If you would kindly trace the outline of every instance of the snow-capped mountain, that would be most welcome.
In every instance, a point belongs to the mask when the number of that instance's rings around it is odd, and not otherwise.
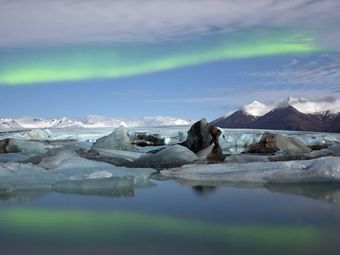
[[[46,128],[68,128],[72,127],[77,128],[91,128],[112,127],[116,127],[123,126],[127,127],[138,126],[151,126],[174,125],[189,125],[193,122],[187,120],[166,116],[145,117],[138,119],[129,119],[119,118],[119,119],[101,116],[93,115],[89,115],[85,117],[77,119],[67,118],[66,117],[60,118],[49,119],[43,118],[38,118],[27,116],[17,118],[9,119],[11,118],[4,119],[0,119],[0,130],[15,129],[23,129]]]
[[[0,119],[0,130],[13,129],[23,129],[23,127],[21,126],[15,121],[11,119]]]
[[[290,97],[281,102],[267,105],[256,101],[242,107],[229,116],[224,116],[213,121],[212,123],[219,127],[228,128],[242,128],[265,129],[318,131],[329,132],[340,132],[340,100],[325,100],[321,101]]]

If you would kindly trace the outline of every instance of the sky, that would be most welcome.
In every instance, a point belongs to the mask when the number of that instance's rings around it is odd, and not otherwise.
[[[282,100],[288,96],[305,97],[321,102],[340,98],[340,1],[336,0],[256,0],[175,0],[171,1],[163,0],[94,0],[0,0],[0,94],[1,98],[0,117],[11,117],[27,115],[43,117],[79,117],[91,114],[115,117],[135,118],[154,115],[172,116],[194,120],[205,116],[211,120],[254,100],[268,103]]]

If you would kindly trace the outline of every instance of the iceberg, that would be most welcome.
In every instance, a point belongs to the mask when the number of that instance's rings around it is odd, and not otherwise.
[[[11,138],[5,138],[7,139],[0,140],[0,153],[21,153],[29,155],[42,154],[48,152],[48,151],[53,149],[70,148],[76,148],[81,146],[79,145],[78,145],[76,141],[70,140],[59,140],[49,141],[23,140]]]
[[[247,152],[252,153],[274,153],[278,151],[288,151],[294,153],[306,153],[311,152],[311,149],[304,144],[298,139],[294,137],[281,135],[279,134],[275,134],[267,132],[266,132],[262,134],[261,138],[258,142],[250,144],[247,149]]]
[[[49,149],[56,148],[56,146],[48,143],[47,142],[37,141],[24,140],[14,139],[9,139],[9,140],[6,146],[6,152],[20,152],[24,154],[29,154],[44,153],[48,151]]]
[[[172,146],[166,147],[154,153],[145,154],[140,157],[134,161],[134,166],[139,167],[150,167],[158,169],[162,169],[167,168],[181,166],[185,164],[191,163],[199,159],[192,151],[185,147],[180,145],[174,145]]]
[[[52,140],[53,138],[53,133],[51,130],[47,129],[33,129],[29,131],[27,131],[14,133],[12,136],[12,138],[23,140]]]
[[[112,133],[106,136],[99,138],[92,146],[93,149],[101,148],[102,149],[107,149],[124,150],[128,151],[130,150],[134,150],[134,145],[132,145],[130,141],[130,137],[128,135],[126,128],[122,127],[120,127],[115,129]]]
[[[30,157],[29,155],[25,155],[22,153],[0,153],[0,163],[11,162],[17,162],[26,160]]]
[[[115,166],[102,162],[91,161],[77,156],[71,156],[61,161],[59,157],[54,159],[58,162],[53,164],[51,159],[48,165],[55,165],[55,168],[47,170],[41,166],[30,163],[22,163],[14,162],[0,163],[0,187],[10,187],[14,190],[27,189],[35,189],[37,188],[50,190],[54,184],[72,181],[77,181],[79,185],[80,182],[90,180],[94,181],[96,180],[108,178],[132,178],[134,186],[143,185],[148,182],[149,175],[155,171],[154,169],[146,168],[128,168]]]
[[[205,165],[199,164],[186,165],[179,168],[168,169],[161,171],[163,175],[180,179],[192,181],[201,182],[207,185],[216,185],[226,183],[307,183],[314,182],[318,183],[327,182],[340,182],[340,157],[323,157],[318,159],[306,160],[272,162],[254,162],[239,164],[241,163],[231,163],[209,164]]]
[[[219,138],[219,143],[224,154],[239,154],[245,151],[246,148],[251,144],[258,142],[262,136],[263,131],[257,131],[257,132],[246,130],[237,130],[219,129],[223,132]]]

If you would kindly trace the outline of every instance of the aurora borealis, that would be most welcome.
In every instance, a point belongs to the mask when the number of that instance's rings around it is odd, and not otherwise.
[[[1,62],[0,73],[0,84],[15,85],[62,81],[74,81],[103,78],[117,78],[167,70],[206,63],[216,61],[279,55],[299,53],[311,53],[320,50],[311,36],[307,34],[286,33],[288,31],[282,31],[260,37],[254,33],[238,35],[233,35],[227,38],[205,38],[201,41],[186,41],[182,43],[178,43],[156,45],[150,44],[119,46],[104,46],[100,47],[86,46],[78,47],[32,49],[24,51],[20,49],[6,54]]]

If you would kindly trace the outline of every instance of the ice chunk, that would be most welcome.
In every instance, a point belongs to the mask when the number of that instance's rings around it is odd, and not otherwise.
[[[253,132],[246,130],[243,132],[238,130],[234,130],[220,129],[222,130],[222,134],[219,138],[219,143],[223,151],[223,153],[228,154],[238,154],[244,152],[246,147],[248,147],[250,144],[255,143],[259,141],[262,135],[262,131]]]
[[[13,138],[24,140],[48,140],[53,139],[53,133],[48,129],[33,129],[33,130],[22,132],[14,133]]]
[[[330,144],[338,141],[336,137],[331,135],[318,134],[316,135],[309,136],[303,135],[301,135],[300,138],[305,145],[309,146],[313,146],[326,144]]]
[[[0,163],[0,186],[7,185],[11,185],[15,187],[15,189],[32,189],[36,188],[47,189],[51,189],[53,184],[69,181],[85,181],[89,179],[94,180],[98,177],[108,177],[110,173],[113,178],[132,178],[133,182],[135,186],[141,185],[142,186],[148,182],[149,175],[155,171],[154,169],[146,168],[136,168],[134,169],[114,166],[106,163],[93,161],[78,157],[74,157],[63,160],[55,169],[46,170],[40,166],[29,163]]]
[[[24,154],[33,155],[38,154],[42,154],[52,149],[65,148],[72,148],[79,147],[76,143],[75,141],[44,141],[26,140],[22,140],[10,138],[2,140],[0,140],[0,153],[13,153],[20,152]]]
[[[145,154],[146,153],[141,153],[130,151],[111,150],[105,149],[92,149],[88,152],[85,152],[81,153],[81,156],[87,159],[103,162],[104,162],[118,166],[134,167],[134,166],[133,162],[139,158],[140,156]]]
[[[285,171],[281,171],[275,172],[271,175],[266,178],[267,181],[273,183],[291,183],[314,182],[340,182],[340,157],[325,157],[317,159],[306,161],[297,161],[294,166],[290,168]]]
[[[268,162],[257,162],[238,164],[240,163],[227,163],[203,165],[188,165],[178,168],[171,169],[160,171],[164,175],[181,179],[193,181],[199,181],[209,185],[216,185],[229,182],[234,183],[291,183],[314,182],[340,182],[340,157],[325,157],[317,159],[294,161]]]
[[[29,156],[21,153],[0,153],[0,162],[16,162],[23,161],[29,158]]]
[[[199,158],[190,150],[183,146],[179,145],[172,146],[166,147],[155,153],[143,155],[134,162],[135,165],[141,167],[150,167],[159,169],[180,166],[186,164],[191,163]]]
[[[111,173],[107,171],[97,171],[99,172],[95,172],[89,175],[88,178],[91,179],[97,179],[108,178],[112,177],[112,173]]]
[[[331,151],[338,156],[340,156],[340,143],[336,143],[332,145],[327,148],[327,149]]]
[[[135,152],[133,151],[114,150],[112,150],[106,149],[96,148],[98,149],[94,149],[91,151],[99,153],[100,156],[105,157],[116,158],[120,158],[131,162],[136,160],[140,157],[146,153]]]
[[[255,155],[242,154],[238,155],[235,155],[227,156],[224,161],[230,163],[242,163],[259,162],[268,162],[269,160],[268,156],[264,155]]]
[[[267,133],[264,133],[259,141],[250,145],[247,149],[248,152],[253,153],[273,153],[279,151],[287,151],[297,153],[306,153],[311,151],[312,150],[305,145],[298,139],[294,137],[284,136],[279,134],[275,134],[266,132]]]
[[[76,157],[76,153],[74,151],[70,150],[59,150],[55,151],[51,151],[44,155],[39,156],[42,157],[38,165],[46,169],[51,169],[55,168],[61,164],[64,161],[68,159],[72,159],[72,158]]]
[[[132,150],[135,148],[134,147],[131,143],[127,131],[124,127],[120,127],[115,129],[112,133],[106,136],[100,138],[93,144],[92,148],[95,149],[99,148],[104,149],[126,150]]]
[[[9,139],[9,141],[6,147],[7,152],[21,152],[24,154],[31,154],[44,153],[48,150],[57,147],[45,142],[37,141],[22,140],[16,139]]]
[[[214,143],[212,144],[204,149],[203,149],[196,153],[196,154],[200,160],[206,160],[208,157],[212,152],[215,145]]]

